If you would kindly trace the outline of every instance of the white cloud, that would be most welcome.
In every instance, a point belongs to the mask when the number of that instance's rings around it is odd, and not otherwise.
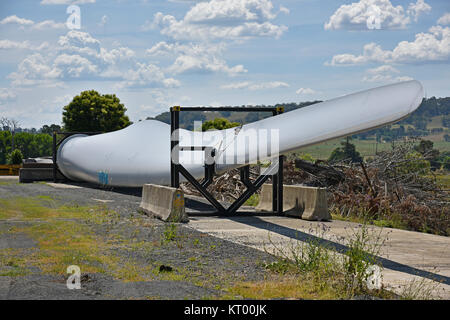
[[[287,8],[283,6],[280,6],[279,12],[281,13],[288,14],[290,13],[290,10]]]
[[[273,6],[270,0],[230,0],[226,1],[220,0],[212,0],[208,2],[202,2],[192,7],[185,16],[184,21],[191,23],[215,24],[219,23],[230,24],[241,23],[249,21],[262,21],[274,19],[276,15],[272,13]]]
[[[66,24],[64,23],[59,23],[52,20],[46,20],[41,22],[40,22],[33,25],[32,28],[32,29],[36,30],[51,29],[64,29],[66,28]]]
[[[450,25],[450,13],[445,13],[443,16],[438,19],[437,23],[441,25]]]
[[[28,56],[18,65],[18,71],[10,74],[8,78],[12,80],[12,86],[33,86],[37,85],[49,87],[61,86],[63,84],[55,79],[59,77],[59,71],[51,66],[49,66],[47,60],[39,53],[35,53]]]
[[[417,0],[417,2],[415,3],[410,3],[408,7],[407,13],[412,16],[413,16],[415,21],[417,22],[419,17],[422,13],[429,13],[431,10],[431,6],[424,2],[426,1],[422,0]]]
[[[168,71],[175,74],[185,73],[206,72],[225,73],[230,75],[234,75],[247,72],[247,71],[242,65],[238,65],[231,67],[227,65],[226,61],[221,58],[226,47],[225,44],[212,45],[203,43],[201,44],[187,44],[159,42],[154,46],[146,51],[148,55],[155,56],[168,55],[177,57],[174,62],[168,69]]]
[[[247,72],[242,65],[238,65],[233,67],[229,67],[224,60],[215,57],[204,55],[206,56],[194,56],[182,55],[177,57],[174,63],[168,70],[169,71],[176,74],[194,72],[192,73],[201,72],[221,72],[226,73],[230,75],[234,75]]]
[[[232,89],[234,90],[239,89],[258,90],[269,89],[284,88],[289,87],[289,84],[279,81],[265,82],[259,83],[255,83],[247,81],[243,81],[245,82],[240,82],[232,83],[225,85],[221,86],[222,89]]]
[[[157,26],[161,28],[161,33],[174,39],[179,40],[184,40],[231,39],[237,39],[257,37],[272,37],[279,38],[287,29],[287,27],[273,24],[269,21],[276,17],[276,14],[272,12],[273,8],[271,1],[267,0],[231,0],[227,1],[219,0],[210,0],[212,1],[196,3],[186,14],[183,19],[178,21],[175,17],[158,12],[154,17],[153,24],[147,21],[143,28],[147,29],[156,27]]]
[[[0,21],[0,24],[4,25],[5,24],[12,24],[27,25],[31,25],[35,23],[31,20],[26,19],[17,17],[16,15],[11,15],[13,16],[9,16]]]
[[[0,40],[0,49],[31,49],[31,45],[30,45],[29,41],[18,42],[6,39],[4,40]]]
[[[163,72],[159,67],[152,64],[137,63],[137,69],[131,69],[127,71],[124,75],[125,81],[120,82],[117,86],[119,88],[142,88],[163,87],[168,88],[179,87],[181,83],[177,80],[172,78],[166,78]]]
[[[54,67],[53,71],[55,76],[59,77],[68,78],[79,78],[84,75],[97,75],[99,71],[99,67],[86,58],[82,57],[78,55],[72,55],[62,54],[57,56],[55,60],[53,65]]]
[[[94,3],[97,1],[95,0],[42,0],[40,3],[40,4],[45,5],[62,5],[77,4],[81,4]]]
[[[363,47],[363,52],[360,56],[346,53],[333,56],[331,63],[325,63],[332,66],[340,65],[354,65],[370,63],[371,62],[388,64],[393,63],[411,64],[420,63],[427,63],[439,61],[442,62],[450,62],[450,27],[432,26],[427,33],[422,33],[416,34],[414,42],[402,41],[392,50],[383,50],[380,45],[373,43],[369,43]]]
[[[120,47],[109,50],[102,47],[99,41],[86,32],[72,30],[58,40],[57,45],[43,55],[36,53],[28,56],[19,64],[17,72],[13,72],[8,76],[12,81],[12,86],[62,86],[64,80],[110,80],[119,81],[118,86],[122,88],[141,87],[174,87],[179,86],[179,82],[172,78],[167,78],[159,67],[144,63],[136,63],[134,51],[126,47]]]
[[[248,88],[251,84],[250,82],[246,81],[242,82],[231,83],[226,85],[222,85],[221,88],[224,89],[244,89]]]
[[[279,12],[275,12],[271,0],[211,0],[209,1],[196,1],[180,20],[171,15],[165,15],[159,12],[154,15],[153,21],[147,21],[142,25],[141,30],[160,29],[160,33],[172,39],[175,43],[160,42],[147,50],[147,54],[153,56],[161,55],[173,57],[173,62],[166,70],[172,74],[189,73],[224,73],[231,76],[248,72],[242,64],[230,66],[223,57],[226,49],[229,44],[255,37],[273,37],[278,39],[288,27],[273,24],[272,20],[281,12],[288,13],[288,9],[281,6]],[[190,43],[180,43],[180,41],[187,41]]]
[[[60,104],[65,105],[69,103],[73,98],[73,96],[68,94],[61,96],[56,96],[58,97],[53,98],[52,103]]]
[[[16,100],[16,95],[13,91],[12,89],[8,88],[0,88],[0,105],[5,102],[14,100],[15,98]]]
[[[26,26],[31,28],[31,30],[55,29],[65,29],[67,24],[63,23],[59,23],[52,20],[43,20],[45,21],[35,23],[34,21],[28,19],[22,18],[17,17],[16,15],[12,15],[7,17],[0,21],[0,24],[4,25],[7,24],[16,24],[20,25],[22,30]]]
[[[411,22],[411,16],[417,21],[418,17],[423,13],[429,12],[432,8],[423,0],[419,0],[415,3],[410,3],[406,11],[401,5],[393,6],[390,0],[361,0],[347,5],[341,5],[324,25],[325,30],[336,30],[340,29],[357,30],[369,30],[368,23],[380,22],[380,29],[405,29]]]
[[[319,92],[316,91],[310,88],[298,88],[300,89],[296,90],[296,94],[303,95],[311,95],[319,93]]]
[[[0,40],[0,50],[3,49],[23,49],[39,51],[47,48],[49,43],[45,42],[44,42],[38,46],[31,45],[29,41],[26,41],[18,42],[6,39],[2,39],[4,40]]]
[[[406,76],[397,76],[400,72],[399,70],[389,65],[383,65],[376,68],[368,69],[363,79],[364,82],[375,82],[388,83],[412,80],[413,78]]]

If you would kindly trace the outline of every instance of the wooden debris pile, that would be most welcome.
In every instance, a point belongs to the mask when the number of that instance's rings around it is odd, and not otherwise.
[[[219,176],[215,176],[212,183],[208,186],[207,190],[219,201],[231,203],[235,201],[246,189],[245,185],[241,182],[240,177],[240,173],[239,169],[233,169]],[[187,194],[193,194],[191,195],[201,196],[197,189],[189,183],[185,182],[180,184],[180,188]],[[253,181],[259,176],[260,168],[257,166],[250,166],[250,179]]]
[[[396,145],[391,151],[381,153],[363,163],[342,162],[334,164],[319,163],[313,164],[300,160],[296,160],[296,167],[307,173],[307,177],[302,183],[309,185],[327,187],[330,195],[329,206],[333,213],[348,217],[354,216],[382,221],[388,226],[402,227],[411,230],[427,232],[443,235],[450,235],[450,201],[449,192],[437,184],[436,178],[430,169],[427,154],[422,155],[414,152],[413,143]]]
[[[384,222],[386,226],[392,226],[444,235],[450,235],[450,202],[449,192],[438,185],[427,161],[427,155],[417,155],[411,144],[400,144],[394,147],[391,151],[380,153],[373,158],[361,163],[352,163],[347,161],[331,164],[323,161],[309,162],[297,159],[284,161],[284,184],[300,184],[319,187],[326,187],[329,192],[329,206],[332,213],[347,217],[355,216],[361,218],[373,219]],[[208,189],[216,199],[230,203],[237,199],[246,188],[240,180],[239,170],[235,169],[216,177]],[[201,195],[194,187],[187,183],[182,183],[181,188],[188,194]],[[260,167],[251,165],[250,176],[251,180],[255,180],[260,174]],[[270,177],[266,183],[272,183]]]

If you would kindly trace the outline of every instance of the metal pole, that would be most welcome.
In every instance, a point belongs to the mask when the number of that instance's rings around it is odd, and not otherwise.
[[[284,159],[283,155],[279,155],[279,165],[278,172],[276,177],[278,190],[277,191],[277,208],[276,212],[280,215],[284,214],[283,213],[283,165]],[[284,112],[284,108],[284,106],[277,107],[277,114],[281,114]]]
[[[179,159],[179,149],[174,160],[172,154],[176,147],[178,150],[179,140],[179,116],[180,106],[175,106],[170,109],[171,115],[171,151],[170,149],[171,157],[171,186],[175,188],[179,188],[179,167],[178,163]]]
[[[277,176],[278,193],[277,200],[278,201],[277,205],[277,212],[279,215],[283,214],[283,161],[284,157],[281,155],[279,158],[279,168]]]
[[[57,162],[56,156],[57,158],[56,151],[56,133],[54,130],[53,135],[53,149],[52,147],[53,152],[52,156],[53,164],[53,180],[55,184],[57,181],[57,170],[56,165],[57,167],[56,160]]]
[[[271,177],[272,183],[272,210],[274,213],[277,212],[278,208],[278,174],[276,173]],[[275,116],[278,114],[278,110],[276,108],[273,112],[273,116]]]
[[[175,133],[174,131],[175,139],[175,148],[177,149],[175,166],[174,185],[175,188],[179,188],[179,166],[180,168],[179,159],[179,148],[178,150],[179,144],[179,118],[180,106],[174,106],[174,123]]]
[[[174,131],[174,113],[173,108],[170,108],[170,122],[171,128],[170,135],[171,133],[170,140],[170,165],[171,183],[171,187],[174,187],[175,183],[174,182],[175,171],[174,164],[172,157],[172,151],[174,147],[174,142],[172,139]]]

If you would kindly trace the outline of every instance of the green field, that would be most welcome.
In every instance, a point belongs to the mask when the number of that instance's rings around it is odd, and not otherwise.
[[[307,153],[311,155],[314,159],[319,159],[326,160],[334,149],[341,146],[340,142],[345,140],[343,139],[335,139],[326,142],[311,146],[302,148],[295,151],[295,153]],[[355,139],[350,142],[356,145],[356,150],[364,157],[374,156],[376,152],[385,151],[391,150],[393,144],[389,142],[381,143],[377,144],[375,140],[357,140]],[[450,142],[442,141],[434,141],[434,148],[435,148],[442,152],[445,151],[450,151]],[[394,142],[397,143],[402,143],[400,142]]]

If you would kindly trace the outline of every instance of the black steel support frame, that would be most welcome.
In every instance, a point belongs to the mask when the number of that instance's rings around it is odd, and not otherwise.
[[[57,180],[58,182],[57,175],[58,170],[59,172],[66,180],[71,180],[64,176],[64,175],[59,169],[57,163],[57,149],[61,144],[61,143],[69,137],[76,134],[93,135],[99,134],[102,132],[60,132],[54,131],[52,135],[53,137],[52,155],[53,167],[53,180],[56,184]],[[62,135],[64,136],[58,143],[57,141],[57,135]]]
[[[268,178],[270,174],[260,176],[253,182],[250,181],[250,176],[249,165],[240,168],[240,177],[246,188],[243,194],[232,204],[228,208],[224,208],[206,189],[212,181],[215,173],[215,163],[209,164],[205,163],[205,176],[203,182],[198,182],[182,165],[178,163],[179,155],[179,151],[205,151],[205,159],[210,156],[214,157],[215,150],[210,147],[191,147],[187,146],[179,147],[179,115],[181,111],[220,111],[243,112],[272,112],[273,116],[283,113],[285,108],[281,107],[270,108],[262,107],[185,107],[175,106],[170,108],[171,120],[171,141],[170,145],[171,157],[171,186],[175,188],[179,188],[179,174],[181,174],[215,207],[219,214],[224,215],[233,215],[263,184]],[[283,155],[278,156],[278,172],[272,175],[272,211],[280,215],[283,214]],[[177,158],[174,163],[173,152]]]

